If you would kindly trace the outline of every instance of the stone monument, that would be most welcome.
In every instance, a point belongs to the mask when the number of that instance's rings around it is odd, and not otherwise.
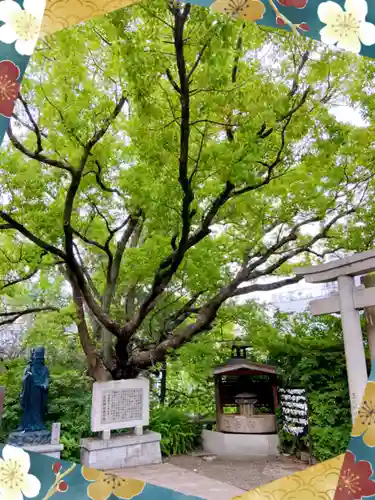
[[[160,434],[147,430],[143,432],[143,426],[149,425],[149,381],[144,378],[94,383],[93,388],[91,419],[91,428],[93,432],[101,432],[101,436],[81,439],[81,463],[85,466],[104,470],[153,464],[161,462],[160,440]],[[131,428],[132,432],[124,432],[111,436],[111,431]]]
[[[37,347],[31,351],[31,357],[24,371],[22,381],[21,404],[22,412],[21,422],[16,431],[10,434],[8,443],[14,446],[22,447],[28,450],[47,454],[55,457],[59,456],[63,446],[56,442],[52,445],[51,438],[51,434],[46,428],[44,422],[47,406],[49,379],[49,372],[44,360],[45,352],[44,347]]]

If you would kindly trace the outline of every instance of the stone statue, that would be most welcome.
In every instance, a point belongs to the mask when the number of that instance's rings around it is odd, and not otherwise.
[[[44,418],[46,411],[49,380],[49,374],[48,369],[44,363],[44,347],[38,347],[32,349],[31,358],[24,371],[22,381],[21,404],[23,412],[20,424],[16,432],[12,433],[9,438],[9,444],[15,444],[19,445],[28,444],[38,444],[50,441],[50,434],[46,429],[44,422]]]
[[[44,347],[38,347],[32,350],[31,359],[25,369],[22,381],[21,406],[23,413],[19,430],[26,431],[37,431],[45,429],[44,420],[44,416],[46,411],[49,379],[49,374],[48,369],[44,363]]]

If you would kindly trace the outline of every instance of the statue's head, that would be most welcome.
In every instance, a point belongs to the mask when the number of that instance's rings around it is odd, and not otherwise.
[[[40,362],[44,362],[45,350],[43,346],[39,346],[34,349],[33,348],[32,360],[35,361]]]

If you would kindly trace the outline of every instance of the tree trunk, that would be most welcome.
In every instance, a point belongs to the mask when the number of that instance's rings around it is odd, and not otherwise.
[[[164,406],[165,404],[167,388],[167,364],[165,360],[164,360],[162,364],[161,373],[161,379],[160,394],[159,398],[160,402],[160,404]]]
[[[91,340],[87,326],[84,310],[84,305],[79,288],[74,278],[69,279],[71,285],[73,294],[73,300],[75,305],[77,317],[76,322],[82,348],[86,357],[89,375],[96,381],[106,381],[112,378],[110,373],[106,368],[99,356]]]
[[[123,336],[116,339],[115,350],[115,366],[112,372],[112,377],[116,380],[135,378],[139,373],[136,366],[132,363],[129,360],[128,350],[129,344],[128,340]]]

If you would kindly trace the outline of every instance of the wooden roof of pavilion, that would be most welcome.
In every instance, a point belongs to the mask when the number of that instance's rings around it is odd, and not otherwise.
[[[253,362],[245,358],[233,358],[227,361],[224,365],[217,366],[213,371],[213,375],[220,375],[229,374],[240,370],[243,371],[248,371],[250,375],[251,373],[258,374],[263,374],[276,375],[277,371],[276,367],[271,365],[265,364],[261,364]]]

